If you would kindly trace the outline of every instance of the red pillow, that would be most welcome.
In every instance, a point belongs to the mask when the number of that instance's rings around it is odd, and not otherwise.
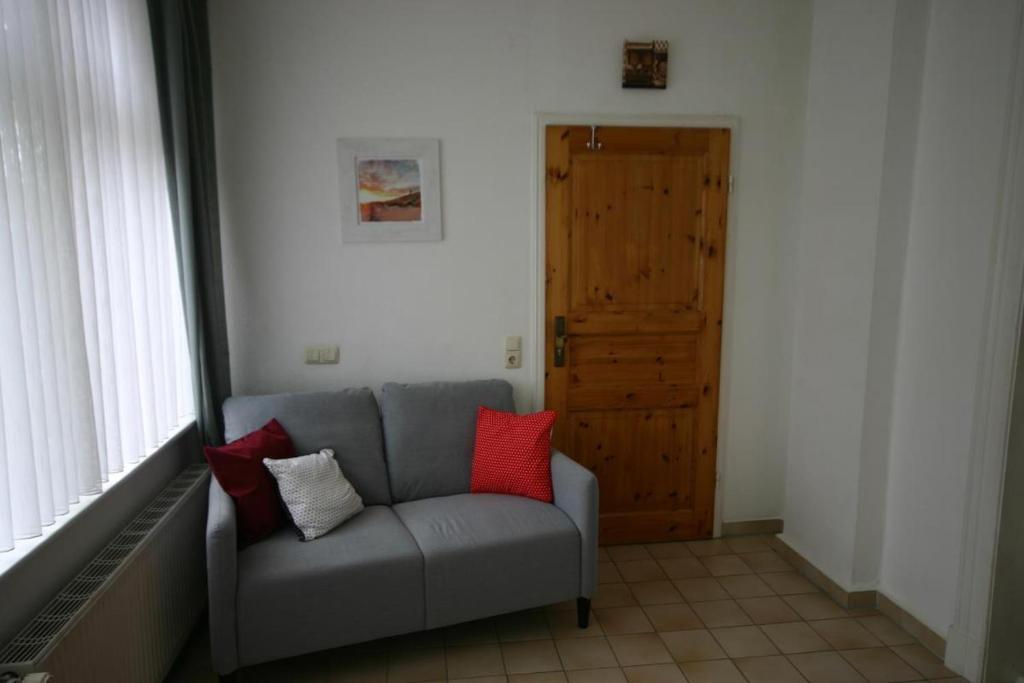
[[[544,411],[527,415],[498,411],[481,406],[478,411],[471,481],[471,493],[498,493],[525,496],[549,503],[553,501],[550,458],[550,436],[557,414],[553,411]]]
[[[216,479],[235,502],[240,545],[247,545],[263,538],[282,526],[284,522],[278,499],[274,481],[262,462],[264,458],[279,459],[295,457],[296,453],[290,437],[277,420],[273,419],[262,427],[222,447],[204,447],[204,454]]]

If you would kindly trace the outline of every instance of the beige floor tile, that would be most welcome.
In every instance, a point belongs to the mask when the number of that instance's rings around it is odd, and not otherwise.
[[[591,613],[587,629],[579,629],[576,612],[561,611],[563,612],[548,612],[547,617],[550,631],[553,637],[557,639],[591,637],[603,635],[603,630],[599,620],[593,612]]]
[[[592,607],[606,607],[629,606],[637,605],[635,599],[627,584],[623,583],[615,584],[604,584],[597,587],[592,598]]]
[[[442,679],[446,678],[446,665],[445,652],[443,648],[428,648],[424,649],[413,649],[402,651],[389,651],[388,658],[388,683],[409,683]]]
[[[698,661],[681,663],[680,667],[686,676],[688,683],[747,683],[746,680],[731,660],[713,660],[711,661]]]
[[[738,553],[742,560],[757,573],[762,573],[792,571],[793,567],[786,562],[783,558],[771,550],[767,551],[748,553]]]
[[[544,611],[549,614],[561,612],[575,612],[577,608],[577,599],[571,599],[549,605],[544,608]]]
[[[453,625],[443,629],[443,638],[446,646],[491,643],[498,641],[495,623],[493,619],[486,619]]]
[[[500,646],[496,644],[483,644],[479,645],[455,646],[446,648],[447,674],[450,678],[465,678],[502,675],[505,673]]]
[[[410,649],[423,648],[433,648],[442,647],[446,644],[445,635],[445,629],[433,629],[431,630],[421,631],[404,634],[388,638],[382,640],[388,651],[402,651]]]
[[[622,670],[616,667],[616,668],[571,671],[566,672],[568,679],[568,683],[628,683]]]
[[[630,607],[604,608],[595,610],[604,632],[609,635],[616,635],[651,632],[655,630],[641,607],[634,606]]]
[[[771,588],[766,584],[755,574],[742,574],[731,576],[723,576],[718,579],[723,588],[734,598],[747,598],[771,596],[775,595]]]
[[[697,557],[677,557],[657,560],[664,572],[669,578],[676,579],[681,579],[710,576],[709,572]]]
[[[781,652],[787,654],[812,652],[831,649],[828,643],[823,639],[805,622],[767,624],[760,626],[762,630]]]
[[[794,571],[780,572],[764,573],[759,575],[762,580],[766,583],[779,595],[788,595],[812,593],[816,593],[820,590],[807,579]]]
[[[531,610],[503,615],[495,619],[496,628],[499,640],[503,642],[513,642],[517,641],[550,639],[552,636],[545,613],[537,610]]]
[[[709,577],[694,578],[676,579],[673,583],[686,600],[691,603],[728,599],[732,596],[724,589],[717,579]]]
[[[753,622],[734,600],[722,600],[718,601],[694,603],[690,605],[708,628],[719,628],[733,626],[749,625]]]
[[[688,548],[694,555],[701,556],[724,554],[730,554],[733,552],[724,540],[720,539],[708,539],[710,540],[691,541],[686,544]]]
[[[772,597],[744,598],[736,601],[755,624],[763,624],[793,622],[800,621],[800,616],[781,598],[773,596]]]
[[[718,577],[743,574],[749,574],[753,571],[737,555],[732,554],[728,555],[714,555],[700,558],[711,575]]]
[[[836,604],[833,600],[823,593],[790,595],[783,598],[803,619],[808,620],[828,619],[841,618],[847,616],[845,610]]]
[[[540,640],[536,641],[530,641],[503,643],[501,647],[506,670],[510,674],[518,674],[557,671],[561,671],[562,666],[553,642],[549,640]]]
[[[330,683],[384,683],[387,678],[387,663],[386,648],[380,640],[375,642],[335,649],[330,652],[329,674],[326,679]]]
[[[597,557],[598,561],[610,561],[611,558],[605,547],[598,547]]]
[[[661,638],[673,659],[678,662],[684,662],[725,658],[726,654],[718,642],[712,635],[710,631],[699,629],[660,633]]]
[[[877,638],[887,645],[911,645],[916,642],[911,635],[899,627],[886,616],[861,616],[857,621]]]
[[[689,605],[680,603],[665,605],[651,605],[643,608],[651,623],[658,632],[703,628],[703,623]]]
[[[840,654],[863,676],[871,683],[893,683],[919,680],[921,675],[888,648],[871,648],[867,649],[840,651]]]
[[[562,668],[566,670],[587,669],[594,669],[616,667],[618,663],[608,643],[605,638],[586,638],[584,639],[571,639],[556,641],[557,650],[562,662]]]
[[[835,649],[841,650],[846,649],[858,649],[882,646],[882,642],[875,637],[856,620],[849,618],[833,619],[812,621],[808,624]]]
[[[613,560],[617,562],[644,560],[652,559],[651,556],[643,545],[634,545],[627,545],[605,546],[609,556]]]
[[[791,662],[810,683],[862,683],[866,680],[844,659],[837,653],[833,651],[793,654],[789,658]]]
[[[645,546],[651,556],[657,559],[684,557],[692,555],[685,542],[664,542],[666,543],[649,544]]]
[[[648,634],[638,634],[609,636],[608,640],[621,667],[647,664],[668,663],[673,659],[657,634],[650,633]]]
[[[683,598],[670,580],[661,580],[659,581],[640,582],[630,584],[630,588],[637,602],[642,605],[668,604],[682,602]]]
[[[732,537],[725,539],[726,543],[734,553],[749,553],[767,551],[771,551],[770,536],[758,536],[744,536]]]
[[[626,667],[623,670],[629,683],[687,683],[685,678],[676,664],[670,663],[656,664]]]
[[[609,561],[607,562],[598,562],[598,584],[611,583],[618,583],[623,581],[621,575],[618,571],[614,562]]]
[[[449,678],[447,683],[507,683],[508,679],[506,675],[497,675],[493,676],[489,676],[466,678]]]
[[[654,581],[667,578],[658,562],[652,559],[645,560],[619,561],[615,563],[624,581],[629,582]]]
[[[784,656],[778,655],[774,656],[754,657],[733,660],[737,666],[750,683],[805,683],[802,676]]]
[[[741,626],[716,629],[712,629],[713,635],[730,658],[753,657],[778,654],[780,652],[757,626]]]
[[[275,683],[281,680],[295,681],[295,683],[316,683],[323,672],[317,670],[315,666],[311,664],[309,657],[298,657],[269,662],[244,669],[240,677],[244,683]],[[419,681],[425,679],[414,679]]]
[[[567,681],[566,674],[561,671],[556,672],[548,672],[521,674],[513,674],[508,677],[509,683],[564,683]]]
[[[897,655],[925,677],[930,679],[934,678],[955,677],[955,673],[944,666],[942,661],[920,644],[899,645],[891,648]]]

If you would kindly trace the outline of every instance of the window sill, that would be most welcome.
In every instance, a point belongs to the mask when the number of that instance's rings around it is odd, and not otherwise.
[[[118,497],[115,491],[120,491],[142,476],[142,472],[147,471],[152,462],[161,459],[161,451],[167,449],[193,429],[196,421],[190,420],[181,426],[148,455],[136,463],[129,465],[121,472],[110,475],[101,492],[93,495],[80,495],[79,502],[71,505],[68,513],[58,516],[53,524],[44,527],[40,536],[15,540],[15,546],[12,550],[0,552],[0,580],[22,562],[26,561],[50,543],[58,542],[66,528],[87,511],[103,505],[101,500]]]

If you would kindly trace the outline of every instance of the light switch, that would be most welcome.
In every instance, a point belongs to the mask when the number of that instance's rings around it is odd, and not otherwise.
[[[521,367],[521,337],[517,336],[508,336],[505,340],[505,369],[515,369]]]
[[[338,364],[340,355],[339,347],[335,345],[328,345],[326,346],[311,346],[305,348],[305,364]]]

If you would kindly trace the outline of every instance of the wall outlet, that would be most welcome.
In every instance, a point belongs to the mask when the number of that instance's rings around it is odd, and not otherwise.
[[[339,363],[340,355],[339,347],[335,345],[328,345],[324,346],[311,346],[305,348],[305,364],[335,364]]]
[[[510,336],[505,338],[505,369],[516,369],[521,367],[522,360],[521,353],[521,337],[517,336]]]

